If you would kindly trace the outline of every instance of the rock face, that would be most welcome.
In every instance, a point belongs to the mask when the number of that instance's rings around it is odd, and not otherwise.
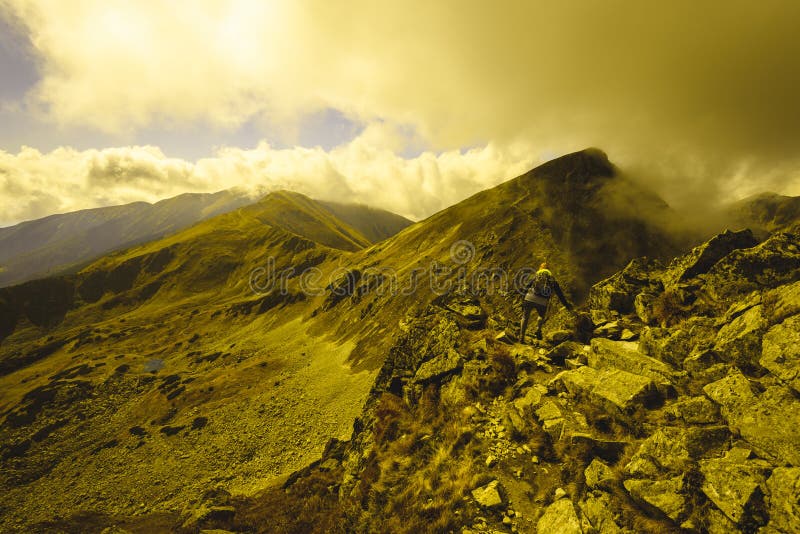
[[[716,236],[704,244],[694,248],[691,253],[677,260],[672,264],[665,278],[665,285],[674,285],[707,272],[720,260],[736,249],[755,247],[758,243],[749,229],[739,232],[727,231]]]
[[[760,395],[754,393],[748,380],[741,372],[733,371],[722,379],[707,385],[703,388],[706,394],[720,406],[722,415],[732,429],[740,434],[753,448],[759,454],[792,465],[800,465],[800,401],[784,388],[773,386],[768,388]]]

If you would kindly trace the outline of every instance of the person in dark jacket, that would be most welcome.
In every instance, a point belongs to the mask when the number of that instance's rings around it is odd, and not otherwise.
[[[548,264],[543,262],[534,276],[525,288],[525,295],[522,304],[522,319],[519,338],[521,343],[525,343],[525,335],[531,311],[535,309],[538,315],[535,337],[540,340],[542,339],[542,327],[545,320],[548,305],[550,297],[555,294],[561,302],[568,310],[572,311],[572,306],[566,299],[557,281],[548,268]]]

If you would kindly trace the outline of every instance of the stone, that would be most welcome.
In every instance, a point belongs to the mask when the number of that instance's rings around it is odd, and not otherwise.
[[[800,315],[794,315],[769,329],[763,338],[761,355],[759,363],[776,377],[800,394]]]
[[[546,387],[539,385],[534,385],[526,391],[525,395],[514,400],[513,404],[518,411],[523,415],[527,413],[532,409],[538,406],[542,398],[547,392]]]
[[[572,331],[566,330],[554,330],[556,331],[549,332],[546,336],[546,340],[549,344],[556,345],[563,343],[572,339],[573,335]]]
[[[617,477],[615,473],[609,466],[599,459],[594,458],[584,471],[586,485],[591,489],[609,489],[615,486],[617,482]]]
[[[767,324],[761,313],[762,307],[760,304],[749,309],[721,328],[718,333],[713,348],[723,359],[745,369],[752,369],[758,365],[758,361],[762,351],[761,343]]]
[[[652,379],[617,369],[595,369],[591,367],[585,366],[573,370],[563,371],[551,381],[554,387],[563,389],[575,397],[585,398],[588,402],[597,402],[610,409],[626,414],[639,407],[647,405],[659,396],[656,386]]]
[[[597,492],[593,493],[589,493],[579,505],[579,507],[583,514],[588,520],[597,534],[620,534],[624,531],[618,525],[611,510],[611,499],[608,493],[602,492]]]
[[[558,489],[557,487],[554,493],[554,500],[557,500],[566,497],[567,493],[566,492],[563,488],[559,487]]]
[[[414,377],[415,381],[422,384],[438,381],[448,375],[456,372],[463,367],[463,359],[459,353],[453,349],[449,349],[445,355],[441,355],[433,358],[420,365]]]
[[[747,378],[737,370],[733,370],[725,377],[702,388],[707,395],[720,406],[721,413],[731,429],[736,432],[751,445],[758,455],[765,458],[772,458],[791,465],[800,465],[800,401],[786,388],[778,386],[769,386],[760,396],[754,393]]]
[[[800,467],[779,467],[773,470],[772,474],[766,483],[769,520],[768,527],[777,532],[795,533],[800,532]]]
[[[541,424],[549,420],[558,419],[562,419],[562,412],[558,405],[553,401],[548,399],[543,402],[541,406],[537,409],[535,413],[537,419]]]
[[[751,460],[747,459],[751,451],[746,449],[732,449],[724,457],[699,461],[700,470],[704,478],[701,488],[707,497],[730,519],[737,524],[763,524],[763,487],[771,467],[768,463],[762,460]]]
[[[784,285],[769,291],[763,295],[763,299],[764,307],[763,312],[770,325],[774,325],[780,323],[790,316],[800,314],[800,279],[798,281]]]
[[[684,518],[688,508],[688,504],[684,495],[684,475],[680,475],[664,480],[641,480],[631,479],[624,481],[623,485],[633,498],[657,508],[673,521],[679,524]]]
[[[683,364],[683,368],[692,375],[697,375],[701,374],[710,367],[719,363],[720,363],[716,353],[712,350],[694,350],[689,356],[684,359]]]
[[[720,413],[717,405],[704,396],[697,396],[695,397],[681,398],[681,399],[665,409],[665,413],[675,419],[681,420],[688,424],[708,424],[720,421]]]
[[[497,464],[497,458],[493,455],[488,455],[485,461],[485,463],[486,467],[490,468]]]
[[[692,427],[684,429],[679,427],[663,427],[656,430],[651,436],[644,440],[625,468],[625,472],[629,475],[638,478],[660,478],[686,472],[694,461],[703,457],[708,453],[723,445],[729,436],[728,427],[720,426],[713,427]]]
[[[502,506],[505,502],[503,496],[503,490],[502,486],[498,480],[494,480],[489,483],[481,487],[474,489],[471,493],[476,502],[481,506],[485,508],[494,508]]]
[[[513,335],[506,331],[502,331],[495,336],[495,340],[502,343],[511,344],[515,343],[516,337]]]
[[[630,341],[634,340],[639,336],[628,328],[623,328],[623,329],[620,335],[620,340],[623,341]]]
[[[636,343],[621,341],[614,341],[600,338],[596,338],[591,341],[591,350],[587,358],[587,364],[595,369],[616,368],[633,374],[652,378],[662,396],[668,396],[674,389],[671,380],[673,373],[672,367],[661,361],[638,352]]]
[[[546,354],[546,358],[553,363],[557,365],[563,365],[568,358],[585,358],[583,350],[584,345],[572,341],[568,341],[560,344]]]
[[[655,327],[644,327],[640,333],[638,349],[641,353],[677,367],[699,347],[707,345],[709,349],[718,332],[713,319],[702,317],[691,317],[682,324],[681,328],[672,330]]]
[[[652,324],[655,320],[653,312],[653,304],[658,295],[651,291],[642,291],[635,296],[634,303],[634,311],[641,321],[646,325]]]
[[[593,334],[594,337],[601,337],[613,339],[619,339],[621,335],[623,330],[618,321],[613,321],[604,324],[594,329]]]
[[[583,534],[581,523],[573,504],[569,499],[558,499],[547,508],[537,523],[537,532],[542,533],[577,534]]]

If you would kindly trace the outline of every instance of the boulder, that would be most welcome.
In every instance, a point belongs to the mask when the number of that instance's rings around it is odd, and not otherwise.
[[[596,284],[590,289],[588,301],[591,310],[611,310],[623,313],[629,313],[633,311],[634,299],[643,289],[650,288],[654,291],[659,291],[661,284],[652,273],[661,268],[659,263],[645,258],[635,258],[623,270],[608,278]]]
[[[762,460],[749,459],[750,449],[734,448],[722,458],[699,461],[700,470],[704,478],[701,488],[703,492],[728,518],[738,525],[746,525],[750,527],[765,524],[763,489],[771,467],[768,463]]]
[[[764,314],[770,325],[778,324],[788,317],[795,315],[800,314],[800,281],[783,285],[764,294],[763,298],[764,308]]]
[[[571,500],[564,498],[557,500],[547,508],[537,523],[537,532],[542,533],[577,534],[583,534],[583,529],[579,518]]]
[[[648,405],[660,396],[652,379],[613,368],[603,369],[596,369],[587,366],[572,370],[564,371],[555,377],[551,382],[556,388],[565,390],[575,397],[582,398],[590,402],[597,402],[611,410],[616,410],[624,414],[629,413],[639,407]]]
[[[753,391],[747,378],[737,370],[733,370],[725,377],[704,387],[704,391],[721,409],[721,413],[731,429],[741,435],[753,448],[759,456],[770,458],[795,466],[800,466],[800,401],[786,388],[778,386],[767,387],[763,394],[758,395]]]
[[[642,353],[677,367],[699,347],[711,347],[717,332],[713,319],[702,317],[692,317],[686,321],[677,329],[669,329],[654,327],[645,327],[640,333],[638,350]]]
[[[472,491],[472,496],[479,505],[485,508],[494,508],[502,506],[505,502],[503,496],[504,491],[499,481],[498,480],[494,480],[489,483]]]
[[[646,325],[652,324],[656,321],[653,310],[654,310],[653,305],[658,296],[657,292],[649,291],[642,291],[635,296],[634,303],[634,311],[641,321]]]
[[[586,485],[591,489],[599,489],[597,488],[608,489],[613,488],[617,482],[617,477],[614,471],[604,462],[596,458],[594,458],[584,471]]]
[[[463,367],[463,359],[459,353],[453,349],[449,349],[446,354],[437,356],[423,363],[417,371],[414,377],[415,381],[422,384],[438,381],[448,375],[456,372]]]
[[[566,341],[555,347],[547,353],[546,357],[553,363],[557,365],[564,365],[567,359],[581,358],[585,357],[584,345],[573,341]]]
[[[615,368],[635,374],[653,379],[663,397],[674,391],[671,381],[673,369],[667,364],[638,352],[636,343],[621,341],[617,342],[601,338],[596,338],[591,341],[591,350],[587,357],[587,364],[596,369]]]
[[[722,359],[745,369],[752,369],[756,367],[762,351],[761,343],[767,324],[761,313],[762,305],[757,305],[750,308],[720,329],[715,339],[714,350]]]
[[[772,528],[776,532],[796,533],[800,532],[800,467],[780,467],[773,470],[772,474],[766,483],[769,520],[768,528]]]
[[[612,339],[619,339],[622,333],[623,329],[618,321],[611,321],[595,328],[593,332],[593,337],[602,337]]]
[[[687,498],[684,494],[684,474],[664,480],[640,480],[632,479],[626,480],[623,484],[625,488],[635,500],[646,503],[662,512],[674,522],[680,523],[686,515],[688,508]]]
[[[688,428],[672,427],[665,427],[657,429],[651,436],[644,440],[625,468],[625,474],[638,478],[650,478],[654,479],[686,472],[694,462],[724,444],[729,436],[727,428],[723,426],[713,427],[692,427]]]
[[[591,524],[595,532],[599,534],[620,534],[624,532],[618,525],[615,520],[614,514],[611,510],[610,505],[611,499],[609,494],[604,492],[598,492],[594,494],[588,494],[584,500],[578,505],[583,514]]]
[[[546,342],[552,345],[557,345],[573,339],[573,332],[569,330],[556,330],[548,333],[545,337]]]
[[[720,413],[717,405],[704,396],[695,396],[681,399],[665,409],[665,413],[673,419],[681,420],[688,424],[708,424],[720,421]]]
[[[542,397],[548,392],[545,387],[537,384],[529,388],[522,397],[518,398],[513,401],[513,404],[518,411],[524,416],[531,410],[537,407],[541,401]]]
[[[763,337],[760,364],[783,382],[800,394],[800,314],[788,318],[781,323],[770,328]]]

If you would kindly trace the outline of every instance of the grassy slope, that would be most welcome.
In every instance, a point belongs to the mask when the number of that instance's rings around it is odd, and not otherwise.
[[[621,266],[633,255],[664,251],[656,230],[609,206],[613,169],[601,154],[584,152],[561,158],[404,229],[396,236],[360,251],[367,238],[303,196],[277,192],[261,202],[209,220],[161,240],[108,256],[62,282],[76,287],[77,300],[66,307],[64,319],[47,311],[20,316],[16,329],[0,346],[0,361],[30,362],[22,369],[0,377],[3,442],[10,443],[1,484],[15,489],[22,478],[36,481],[36,495],[59,492],[58,506],[71,511],[88,505],[135,514],[131,491],[149,491],[147,510],[173,509],[223,472],[241,488],[254,477],[277,477],[294,469],[336,431],[322,422],[349,425],[405,314],[424,307],[436,297],[429,284],[431,261],[453,265],[449,249],[459,239],[474,244],[476,256],[464,265],[472,272],[487,264],[513,270],[548,258],[569,292],[578,297],[592,283]],[[276,268],[316,266],[323,286],[349,269],[392,268],[402,284],[414,268],[423,269],[419,291],[406,295],[380,294],[375,285],[366,286],[363,295],[332,303],[327,295],[304,296],[298,276],[289,280],[288,294],[253,295],[248,283],[252,270],[265,264],[268,257],[276,258]],[[37,283],[0,294],[0,317],[59,295]],[[110,499],[87,487],[92,500],[85,502],[62,484],[83,472],[91,473],[100,488],[124,481],[123,490]],[[120,464],[122,458],[139,458],[160,466],[134,472]],[[320,390],[310,398],[304,396],[312,385],[324,379],[347,397]],[[18,512],[46,516],[51,512],[33,499]],[[496,295],[500,307],[512,319],[514,295]],[[633,193],[646,209],[663,208],[647,192]],[[274,441],[286,436],[285,455],[272,462]],[[11,413],[34,418],[21,426],[7,425]],[[345,360],[361,363],[366,373],[352,373]],[[310,372],[329,360],[337,363],[320,375]],[[6,504],[17,508],[21,494],[17,490]],[[347,252],[316,244],[303,236],[325,244],[357,251]],[[97,466],[116,461],[111,472],[103,473]],[[165,366],[154,374],[147,369],[157,360]],[[171,477],[167,490],[157,486],[162,477]],[[206,470],[197,468],[205,458],[215,458]],[[73,467],[58,460],[74,453]],[[302,414],[317,414],[303,425]],[[45,430],[65,418],[64,426]]]

